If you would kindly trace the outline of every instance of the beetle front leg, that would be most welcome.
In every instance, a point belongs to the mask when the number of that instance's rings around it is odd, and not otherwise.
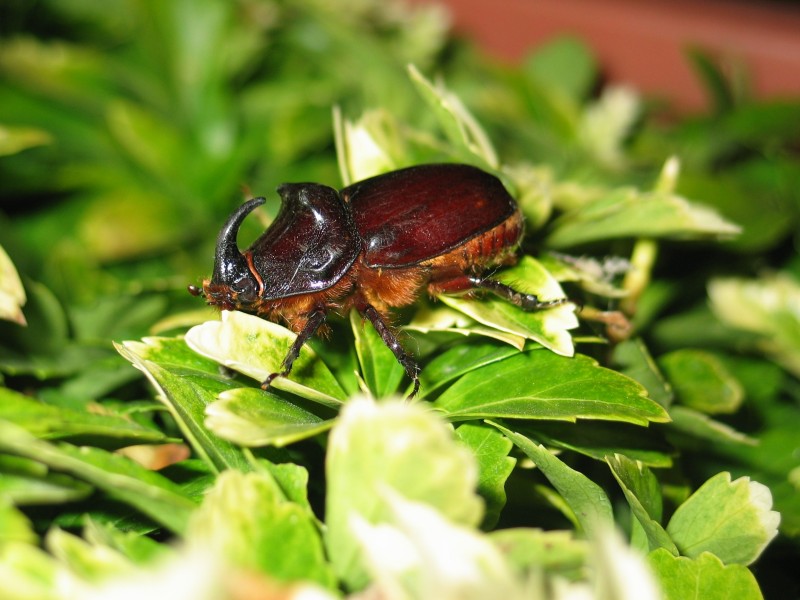
[[[261,384],[261,388],[265,390],[269,387],[272,381],[277,377],[285,377],[289,375],[292,369],[294,361],[296,360],[303,346],[325,322],[327,314],[325,309],[319,308],[307,315],[308,320],[294,341],[282,363],[282,371],[270,374]]]
[[[407,375],[413,382],[413,389],[408,398],[409,400],[414,398],[418,391],[420,383],[419,380],[420,368],[411,356],[406,352],[389,326],[385,322],[380,314],[373,306],[366,304],[363,308],[359,308],[359,312],[369,320],[374,328],[388,348],[392,351],[397,360],[404,369]]]
[[[565,297],[551,300],[540,300],[537,295],[525,293],[516,290],[510,286],[494,279],[473,276],[468,278],[475,288],[485,289],[521,308],[527,311],[531,311],[549,308],[561,305],[571,301]]]

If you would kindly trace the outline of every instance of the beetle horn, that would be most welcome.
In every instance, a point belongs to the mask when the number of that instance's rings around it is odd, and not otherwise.
[[[243,270],[247,273],[248,267],[246,261],[238,248],[237,241],[238,231],[246,216],[258,206],[265,202],[265,198],[259,197],[250,200],[238,208],[228,219],[218,235],[216,249],[212,282],[216,284],[228,283],[235,278],[234,274],[239,273]]]

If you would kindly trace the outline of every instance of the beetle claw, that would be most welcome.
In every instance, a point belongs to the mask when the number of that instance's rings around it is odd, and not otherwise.
[[[273,380],[278,377],[287,375],[284,373],[276,372],[269,375],[261,384],[261,389],[266,391],[270,386]]]
[[[420,386],[420,382],[418,376],[415,376],[412,378],[413,382],[413,388],[410,394],[407,396],[406,401],[412,401],[417,394]],[[417,375],[419,371],[419,369],[417,366]]]

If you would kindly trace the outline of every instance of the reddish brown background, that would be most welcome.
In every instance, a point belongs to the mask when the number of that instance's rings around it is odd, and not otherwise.
[[[701,0],[408,0],[413,4],[438,2],[450,8],[456,32],[472,37],[491,54],[508,61],[519,59],[529,49],[559,34],[575,34],[587,42],[596,53],[609,79],[616,82],[629,83],[648,94],[669,98],[681,109],[699,109],[706,103],[702,88],[686,60],[683,50],[689,45],[696,45],[710,51],[724,63],[733,66],[738,62],[747,66],[755,94],[761,98],[800,96],[800,6],[792,3]]]

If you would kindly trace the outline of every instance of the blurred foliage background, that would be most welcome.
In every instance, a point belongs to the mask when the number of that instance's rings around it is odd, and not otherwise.
[[[504,162],[543,165],[557,212],[591,189],[629,184],[650,186],[669,155],[681,157],[678,193],[704,202],[744,229],[740,236],[722,244],[664,242],[634,320],[656,356],[687,347],[724,352],[723,361],[740,379],[749,402],[728,424],[762,438],[758,450],[736,448],[713,454],[714,439],[697,441],[694,449],[705,458],[686,467],[701,480],[723,468],[750,475],[771,486],[788,538],[773,551],[789,564],[800,528],[797,442],[800,338],[798,308],[790,299],[784,327],[765,312],[765,324],[735,329],[719,320],[708,301],[707,286],[710,277],[764,278],[778,275],[793,295],[800,279],[800,104],[795,99],[759,101],[725,79],[701,51],[686,54],[709,89],[709,110],[704,114],[664,120],[660,105],[617,90],[602,92],[601,66],[578,40],[563,40],[535,50],[520,66],[494,64],[469,42],[451,37],[445,12],[433,6],[413,10],[376,0],[107,0],[101,3],[88,0],[5,0],[0,7],[0,243],[20,272],[28,297],[24,312],[29,326],[0,322],[0,368],[6,385],[64,407],[138,399],[146,394],[140,375],[112,348],[111,340],[133,339],[211,317],[185,289],[210,273],[216,231],[233,207],[252,194],[269,196],[268,214],[278,210],[274,189],[283,181],[315,181],[340,186],[332,126],[332,106],[353,119],[372,109],[378,123],[386,113],[385,135],[404,125],[423,133],[436,121],[423,107],[405,66],[410,63],[433,78],[442,77],[486,128]],[[422,135],[405,160],[453,159],[435,140]],[[573,253],[629,254],[630,239],[570,247]],[[250,219],[241,236],[252,240],[261,225]],[[764,339],[781,342],[765,349]]]
[[[707,85],[711,107],[709,113],[663,124],[655,107],[607,94],[587,109],[601,83],[601,68],[580,41],[566,40],[538,50],[516,68],[494,64],[468,42],[449,35],[446,13],[434,6],[411,11],[396,3],[244,0],[64,2],[10,0],[3,3],[0,24],[0,140],[0,242],[27,280],[29,329],[2,323],[0,357],[5,373],[63,380],[107,361],[109,385],[75,391],[96,399],[130,376],[106,340],[140,336],[162,317],[192,306],[184,287],[208,274],[216,232],[229,211],[252,193],[268,195],[271,215],[277,210],[276,186],[285,181],[317,181],[339,186],[332,131],[332,106],[351,118],[375,108],[393,116],[385,135],[400,123],[425,131],[435,119],[424,109],[404,67],[411,62],[423,72],[442,77],[487,129],[504,163],[546,164],[549,179],[587,187],[653,182],[666,157],[676,154],[683,162],[677,192],[712,205],[733,222],[746,225],[741,236],[721,247],[668,247],[658,263],[662,296],[649,313],[638,315],[639,325],[669,306],[697,303],[709,272],[754,275],[765,269],[784,269],[796,276],[800,175],[796,154],[800,117],[796,101],[753,102],[741,88],[728,82],[699,51],[689,56]],[[563,184],[555,193],[554,205],[569,206],[580,193]],[[416,160],[452,159],[430,139],[430,151]],[[658,324],[663,336],[682,335],[669,320]],[[252,239],[261,224],[246,223],[243,236]],[[685,251],[692,254],[692,274],[686,273]],[[625,245],[600,249],[625,254]]]

